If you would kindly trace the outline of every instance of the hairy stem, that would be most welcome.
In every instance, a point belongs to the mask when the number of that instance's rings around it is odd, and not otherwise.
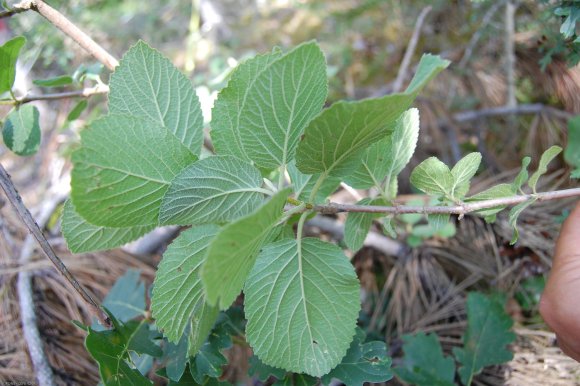
[[[109,87],[106,85],[98,85],[91,88],[86,88],[82,90],[72,91],[57,93],[38,95],[30,94],[20,98],[14,97],[14,99],[0,99],[0,105],[20,105],[28,103],[35,101],[46,100],[55,100],[80,97],[83,98],[87,98],[91,96],[101,94],[105,94],[109,92]]]

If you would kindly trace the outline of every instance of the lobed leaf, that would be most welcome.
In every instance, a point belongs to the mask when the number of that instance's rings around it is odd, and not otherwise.
[[[205,263],[202,269],[201,275],[207,298],[207,302],[212,305],[217,305],[221,309],[227,309],[236,298],[242,289],[247,277],[255,262],[258,254],[264,243],[277,232],[277,223],[281,219],[284,206],[290,190],[285,190],[278,193],[252,214],[237,220],[223,227],[211,243],[208,250]]]
[[[221,351],[232,346],[232,342],[231,338],[224,329],[217,327],[212,332],[195,357],[190,359],[190,373],[197,384],[205,384],[208,382],[212,382],[211,379],[220,377],[224,368],[228,361]],[[214,379],[213,382],[217,381]]]
[[[424,192],[431,195],[450,196],[452,193],[454,186],[454,177],[448,167],[448,166],[435,157],[430,157],[419,164],[412,172],[410,176],[410,181],[415,187]]]
[[[163,199],[160,210],[159,221],[163,225],[174,224],[181,225],[228,222],[244,216],[254,211],[263,201],[262,178],[260,172],[250,164],[231,156],[212,156],[194,163],[179,173],[172,182]]]
[[[510,331],[513,323],[511,319],[504,309],[504,303],[493,297],[487,296],[480,293],[473,292],[468,294],[467,303],[467,313],[468,319],[467,330],[463,338],[464,348],[454,347],[453,352],[461,366],[458,371],[462,382],[466,386],[470,385],[474,375],[478,374],[484,367],[503,363],[512,359],[514,355],[505,348],[515,340],[515,334]]]
[[[352,266],[342,251],[337,246],[315,239],[307,238],[302,240],[285,239],[268,245],[261,252],[246,282],[244,303],[247,320],[246,336],[255,353],[265,364],[294,372],[303,373],[313,376],[322,376],[338,365],[346,353],[353,336],[360,307],[358,280]]]
[[[240,69],[235,71],[228,85],[219,95],[213,115],[217,118],[212,125],[218,153],[228,149],[230,154],[250,159],[262,169],[270,170],[289,163],[293,159],[299,137],[310,120],[320,112],[327,96],[326,62],[323,54],[315,41],[300,45],[282,56],[278,50],[269,55],[261,56],[240,65]]]
[[[201,280],[200,273],[203,264],[210,244],[220,230],[217,225],[208,224],[191,228],[181,233],[168,247],[159,266],[154,283],[151,307],[152,315],[155,319],[157,325],[171,342],[178,343],[189,325],[191,334],[197,337],[192,343],[194,347],[189,351],[197,351],[206,339],[210,332],[217,318],[218,310],[214,307],[206,307],[206,297]]]
[[[539,178],[547,172],[547,166],[556,156],[562,152],[562,148],[558,146],[552,146],[543,153],[540,160],[539,165],[537,170],[533,173],[528,182],[528,186],[533,189],[534,194],[536,191],[536,186]]]
[[[451,386],[455,385],[454,381],[455,375],[455,364],[453,358],[444,356],[443,351],[438,339],[437,335],[433,333],[426,335],[422,331],[414,335],[403,335],[403,346],[404,356],[401,364],[393,369],[398,378],[405,382],[419,386]]]
[[[157,224],[162,199],[174,177],[183,169],[198,158],[162,127],[150,121],[126,115],[109,115],[95,121],[87,128],[81,132],[81,147],[73,153],[72,160],[74,165],[71,178],[72,201],[77,212],[89,222],[96,225],[114,227],[127,227]]]
[[[424,55],[420,63],[416,74],[408,89],[403,93],[386,96],[382,98],[364,100],[356,102],[337,102],[313,119],[306,128],[297,150],[296,157],[298,170],[306,174],[324,173],[333,176],[342,177],[352,174],[359,166],[359,160],[363,151],[372,144],[390,135],[394,129],[398,118],[411,104],[422,87],[433,77],[450,63],[436,56]]]
[[[142,41],[140,41],[125,53],[110,79],[109,106],[110,113],[127,114],[147,120],[163,127],[169,132],[184,146],[198,157],[203,143],[203,117],[200,104],[194,88],[190,80],[184,75],[165,57],[159,52]]]
[[[70,199],[65,202],[62,218],[62,233],[71,252],[76,253],[80,253],[110,249],[118,247],[133,241],[146,234],[155,228],[155,225],[150,225],[121,228],[97,226],[88,222],[76,212],[71,200]]]
[[[12,111],[6,118],[2,132],[5,145],[15,153],[21,156],[28,156],[36,153],[40,145],[41,133],[39,122],[39,111],[35,106],[29,105],[22,105]]]
[[[17,36],[0,46],[0,94],[10,91],[14,83],[16,71],[16,65],[20,51],[26,42],[25,38],[21,36]]]

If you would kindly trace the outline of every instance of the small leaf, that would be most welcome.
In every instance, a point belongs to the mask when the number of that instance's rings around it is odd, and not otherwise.
[[[522,160],[522,166],[520,171],[516,177],[512,185],[512,190],[514,194],[521,190],[522,185],[528,180],[528,167],[531,161],[531,157],[524,157]]]
[[[196,160],[196,156],[185,147],[171,134],[155,123],[126,115],[108,115],[95,121],[81,132],[81,147],[73,153],[72,160],[74,165],[71,178],[72,201],[77,212],[88,221],[96,225],[119,227],[126,227],[157,224],[161,201],[173,178],[183,169]]]
[[[272,376],[280,380],[285,378],[286,372],[285,370],[266,365],[255,355],[249,359],[250,368],[249,366],[248,375],[254,377],[263,382],[266,382],[270,376]]]
[[[70,199],[65,202],[62,218],[62,233],[71,252],[78,253],[103,250],[115,248],[123,245],[135,240],[153,230],[155,225],[138,226],[122,228],[106,227],[94,225],[88,222],[76,212]]]
[[[455,365],[454,360],[450,357],[445,357],[436,334],[427,334],[421,332],[413,336],[407,335],[403,335],[403,346],[404,356],[401,365],[394,369],[396,375],[405,382],[419,386],[451,386],[455,385],[454,381],[455,375]]]
[[[514,245],[517,241],[519,237],[519,232],[517,226],[517,221],[520,214],[529,206],[534,203],[538,199],[534,198],[527,201],[525,201],[515,206],[510,210],[509,215],[509,224],[513,229],[513,235],[509,245]]]
[[[222,350],[232,346],[231,338],[223,329],[217,328],[210,334],[207,342],[202,347],[195,357],[190,360],[190,372],[195,381],[199,384],[202,384],[206,377],[215,378],[222,376],[222,369],[227,363],[226,357],[222,354]]]
[[[151,308],[152,314],[158,325],[170,342],[178,343],[189,325],[193,330],[190,331],[200,336],[196,341],[199,348],[209,334],[217,318],[218,310],[214,308],[210,310],[205,310],[206,298],[199,274],[207,252],[208,247],[220,230],[218,226],[209,224],[191,228],[183,232],[172,242],[163,256],[154,283]]]
[[[450,196],[453,188],[455,179],[448,167],[442,162],[435,157],[430,157],[419,164],[412,172],[410,178],[411,183],[417,188],[426,193],[433,195]]]
[[[461,159],[451,170],[454,180],[453,188],[451,192],[451,196],[457,199],[462,199],[467,193],[469,189],[471,180],[477,171],[481,162],[482,157],[480,153],[475,152],[469,154]]]
[[[195,155],[199,156],[203,142],[203,117],[200,104],[194,88],[190,80],[184,75],[163,55],[140,40],[123,57],[110,79],[109,108],[110,113],[118,113],[129,114],[162,126]],[[173,154],[161,152],[159,154]]]
[[[286,239],[267,245],[260,254],[244,288],[245,297],[244,302],[247,320],[246,336],[256,355],[267,365],[319,377],[327,373],[339,363],[346,353],[353,336],[360,308],[359,285],[354,269],[342,251],[336,246],[310,237],[299,241]]]
[[[397,234],[392,224],[392,217],[384,217],[382,221],[383,228],[384,234],[394,239],[398,238],[397,237]]]
[[[433,230],[433,231],[437,233],[443,229],[448,223],[449,225],[450,214],[428,214],[427,218],[430,226]]]
[[[15,153],[22,156],[28,156],[36,153],[40,145],[41,133],[39,122],[39,111],[35,106],[29,105],[24,105],[14,109],[7,117],[3,129],[3,139],[6,146]]]
[[[1,46],[0,47],[0,94],[11,90],[14,83],[16,71],[16,65],[20,51],[26,42],[26,38],[19,36],[8,41]]]
[[[175,224],[179,225],[200,224],[212,222],[219,223],[231,221],[244,216],[254,211],[264,200],[264,194],[261,188],[262,180],[260,172],[250,164],[231,156],[212,156],[196,162],[185,169],[173,180],[163,199],[160,210],[159,219],[161,225]]]
[[[338,102],[326,109],[309,123],[305,131],[297,150],[296,157],[298,170],[306,174],[325,173],[329,175],[340,177],[352,174],[358,167],[361,154],[372,144],[385,138],[392,133],[396,125],[396,121],[400,116],[411,104],[420,90],[429,80],[446,67],[450,63],[436,56],[424,55],[419,64],[418,70],[409,87],[404,93],[391,95],[375,99],[370,99],[354,102]]]
[[[507,184],[499,184],[492,187],[474,195],[470,197],[465,200],[467,202],[472,202],[483,201],[500,198],[511,197],[515,194],[514,187],[513,185]],[[506,208],[506,205],[503,205],[492,208],[484,209],[475,212],[485,217],[488,216],[492,216]]]
[[[181,379],[187,366],[188,358],[188,334],[186,333],[181,338],[178,343],[168,342],[165,346],[164,355],[166,375],[171,380],[176,382]]]
[[[68,85],[73,83],[73,78],[67,75],[62,75],[64,76],[59,76],[47,79],[41,80],[33,80],[33,84],[34,84],[41,87],[55,87]]]
[[[354,252],[355,252],[361,249],[367,236],[373,221],[376,218],[380,218],[381,214],[351,212],[348,214],[345,226],[345,233],[344,240],[347,246]],[[382,199],[376,199],[364,198],[357,203],[357,205],[386,205],[386,202]]]
[[[504,309],[504,304],[495,298],[474,292],[468,294],[467,305],[467,315],[468,319],[467,330],[463,338],[464,348],[454,347],[453,352],[457,360],[461,365],[458,371],[464,385],[469,386],[474,376],[487,366],[500,364],[512,360],[513,354],[505,348],[515,340],[515,334],[510,331],[513,323],[511,319]]]
[[[552,146],[543,153],[540,160],[539,165],[537,170],[533,173],[528,182],[528,186],[533,189],[534,194],[536,191],[536,186],[538,181],[541,176],[547,172],[547,166],[556,156],[562,152],[562,148],[558,146]]]
[[[75,120],[79,118],[83,111],[87,108],[89,102],[85,99],[83,99],[75,105],[75,106],[70,112],[67,117],[67,121],[70,122]]]
[[[572,178],[580,178],[580,116],[577,116],[569,120],[568,125],[568,141],[567,146],[564,152],[564,157],[567,163],[577,169],[572,172]]]
[[[391,365],[392,361],[387,352],[387,348],[385,342],[379,341],[364,343],[365,339],[365,332],[361,329],[357,327],[357,332],[353,341],[347,353],[338,366],[333,369],[330,373],[322,377],[322,382],[327,385],[330,385],[333,378],[338,379],[347,386],[363,386],[366,382],[373,383],[379,383],[389,381],[393,376]]]
[[[201,275],[207,298],[208,303],[212,305],[218,305],[220,309],[227,309],[240,293],[248,275],[254,264],[261,247],[277,231],[275,226],[281,217],[284,205],[289,194],[289,190],[285,190],[278,193],[265,204],[253,213],[223,227],[212,242],[209,247]]]

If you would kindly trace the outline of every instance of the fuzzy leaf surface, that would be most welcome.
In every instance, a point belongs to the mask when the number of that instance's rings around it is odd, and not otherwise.
[[[462,199],[466,195],[469,190],[471,180],[477,171],[481,162],[482,157],[480,153],[475,152],[469,154],[464,157],[452,168],[451,173],[453,175],[454,181],[453,188],[451,194],[453,198]]]
[[[179,172],[198,158],[166,130],[153,122],[125,115],[109,115],[95,121],[81,132],[81,147],[71,156],[74,166],[71,177],[72,201],[77,212],[88,221],[96,225],[116,227],[126,227],[157,224],[161,201],[172,180]]]
[[[155,225],[138,226],[122,228],[106,227],[94,225],[88,222],[76,212],[74,206],[70,200],[67,200],[64,207],[62,218],[62,232],[64,237],[71,252],[78,253],[110,249],[118,247],[133,241],[146,234],[155,228]]]
[[[451,386],[455,385],[454,381],[455,373],[455,364],[453,358],[444,356],[442,349],[436,334],[433,333],[426,335],[422,332],[412,336],[408,335],[403,336],[404,345],[403,346],[404,356],[401,365],[394,369],[397,377],[410,384],[421,386]]]
[[[200,104],[194,88],[190,80],[183,74],[165,57],[159,51],[140,41],[125,53],[110,79],[109,112],[127,114],[148,120],[162,126],[194,154],[199,156],[203,142],[203,118]]]
[[[18,36],[8,41],[1,46],[0,47],[0,94],[11,90],[14,83],[16,71],[16,64],[21,49],[27,41],[23,36]]]
[[[252,214],[237,220],[223,227],[209,246],[206,259],[201,275],[209,304],[216,305],[221,309],[227,309],[237,297],[242,289],[247,277],[255,262],[260,249],[263,245],[277,230],[275,226],[281,217],[284,205],[289,194],[288,189],[278,193]]]
[[[160,211],[159,220],[161,224],[176,224],[180,225],[201,224],[211,222],[228,222],[244,216],[254,211],[264,199],[261,191],[262,179],[260,172],[250,164],[231,156],[212,156],[196,162],[185,169],[173,180],[163,199]]]
[[[39,110],[34,106],[28,104],[19,107],[11,112],[6,118],[2,132],[4,142],[7,147],[15,153],[21,156],[28,156],[36,153],[40,145],[41,133],[39,122]]]
[[[435,157],[430,157],[419,164],[411,173],[410,180],[415,187],[428,194],[446,196],[450,196],[454,186],[454,177],[448,167],[448,166]]]
[[[241,152],[256,163],[260,168],[268,170],[284,165],[293,159],[298,140],[305,127],[321,110],[327,95],[326,65],[324,56],[317,44],[312,41],[298,46],[280,57],[276,53],[247,63],[248,69],[237,71],[226,89],[219,95],[214,116],[225,115],[212,125],[217,132],[218,153],[223,142],[238,139]],[[230,138],[218,138],[225,133],[229,133]],[[232,136],[232,131],[238,130],[237,134]],[[247,87],[240,91],[239,87]]]
[[[403,113],[397,121],[393,132],[391,136],[378,142],[367,149],[361,159],[362,164],[354,174],[345,177],[345,182],[357,189],[365,189],[375,186],[382,186],[383,180],[387,179],[385,185],[385,190],[390,191],[391,185],[398,175],[405,167],[411,158],[415,150],[418,138],[420,123],[418,109],[412,108]]]
[[[201,337],[195,341],[203,343],[209,334],[218,314],[217,308],[205,310],[206,298],[200,276],[200,272],[210,243],[220,231],[219,226],[209,224],[191,228],[181,233],[170,245],[165,253],[159,266],[154,283],[151,310],[158,327],[163,330],[164,334],[171,342],[178,343],[188,325],[197,330],[190,332]]]
[[[347,246],[353,251],[357,251],[361,249],[367,236],[374,218],[381,218],[381,214],[366,213],[350,212],[347,216],[344,233],[344,240]],[[357,205],[386,205],[386,202],[382,199],[364,198],[357,203]]]
[[[286,239],[267,245],[260,254],[245,286],[245,310],[248,321],[246,329],[247,338],[255,353],[265,364],[291,371],[319,377],[327,373],[339,363],[346,353],[353,336],[360,307],[359,284],[354,269],[342,251],[337,246],[307,237],[301,241]]]
[[[512,189],[514,194],[517,193],[528,179],[529,174],[528,173],[528,167],[531,161],[531,157],[524,157],[522,160],[522,164],[521,168],[512,185]]]
[[[356,334],[347,353],[338,366],[333,369],[330,373],[322,377],[322,382],[327,385],[330,385],[333,378],[338,379],[343,382],[346,386],[363,386],[365,382],[374,383],[379,383],[389,381],[393,376],[391,365],[392,361],[387,352],[386,343],[379,341],[364,343],[366,335],[362,329],[358,328]]]
[[[540,160],[539,165],[537,170],[533,173],[528,182],[528,186],[533,189],[534,192],[536,192],[536,186],[539,178],[547,172],[547,166],[556,156],[562,152],[562,148],[558,146],[552,146],[543,153]]]
[[[437,56],[424,55],[419,64],[417,72],[410,85],[404,93],[389,95],[381,98],[364,100],[355,102],[337,102],[313,119],[307,127],[299,144],[296,155],[298,169],[306,174],[324,173],[340,177],[351,174],[358,169],[361,153],[372,144],[383,139],[392,133],[399,117],[411,104],[422,87],[437,74],[448,66],[449,62]]]
[[[517,241],[519,237],[519,231],[517,227],[517,221],[521,213],[528,207],[534,203],[536,200],[535,198],[527,201],[522,202],[515,206],[510,210],[508,218],[509,218],[509,224],[513,229],[513,235],[509,245],[514,245]]]
[[[473,292],[468,295],[467,306],[468,323],[466,332],[463,338],[464,348],[454,347],[453,352],[461,366],[458,371],[463,384],[470,385],[474,375],[478,374],[484,367],[503,363],[513,359],[513,354],[505,347],[515,341],[515,334],[510,331],[513,321],[505,311],[503,302],[496,298],[484,295],[480,293]]]

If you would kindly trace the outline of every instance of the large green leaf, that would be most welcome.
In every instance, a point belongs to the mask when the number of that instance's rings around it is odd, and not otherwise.
[[[11,90],[15,79],[16,69],[16,63],[21,49],[27,41],[24,37],[18,36],[8,41],[1,46],[0,47],[0,94]]]
[[[146,119],[164,127],[196,155],[200,154],[203,141],[203,116],[198,98],[190,80],[175,68],[171,62],[155,49],[140,41],[135,45],[124,55],[110,80],[109,109],[110,113],[123,113]]]
[[[320,112],[327,95],[326,64],[323,53],[314,41],[300,45],[279,58],[277,53],[240,65],[249,67],[235,72],[229,85],[219,94],[213,116],[220,116],[212,126],[216,131],[218,153],[223,142],[239,140],[239,147],[242,153],[264,169],[273,169],[281,165],[285,165],[293,159],[298,140],[308,122]]]
[[[424,55],[420,63],[416,74],[408,89],[403,93],[386,96],[381,98],[364,100],[356,102],[337,102],[313,119],[307,127],[299,144],[296,155],[298,169],[306,174],[324,173],[336,176],[345,176],[353,173],[358,167],[361,154],[367,147],[391,134],[396,126],[396,121],[399,117],[411,104],[422,87],[433,77],[447,66],[449,62],[436,56]]]
[[[225,226],[210,244],[206,260],[201,273],[209,304],[218,305],[222,309],[228,308],[239,294],[243,287],[247,277],[254,264],[260,249],[263,245],[277,230],[276,224],[281,218],[284,205],[289,194],[288,189],[278,193],[255,212]]]
[[[536,191],[536,186],[539,178],[547,172],[547,166],[556,156],[562,152],[562,148],[558,146],[552,146],[543,153],[540,160],[539,165],[537,170],[533,173],[528,182],[528,186],[533,189],[534,194]]]
[[[418,138],[420,124],[419,123],[419,110],[412,108],[403,113],[397,121],[393,132],[391,136],[378,142],[367,149],[361,159],[361,164],[355,173],[349,176],[345,177],[345,181],[350,185],[358,189],[366,189],[375,186],[381,187],[386,177],[385,188],[387,192],[391,192],[391,185],[396,182],[396,177],[408,163],[414,153]]]
[[[74,206],[70,200],[67,200],[64,207],[62,218],[62,232],[64,237],[71,252],[75,253],[79,253],[109,249],[121,246],[139,238],[154,229],[155,225],[150,225],[121,228],[97,226],[88,222],[76,212]]]
[[[184,168],[196,160],[195,156],[164,128],[150,121],[125,115],[109,115],[95,121],[86,129],[81,132],[81,146],[72,156],[74,167],[72,173],[72,201],[77,212],[88,221],[94,224],[103,226],[122,227],[157,224],[161,201],[173,178]]]
[[[39,111],[35,106],[29,105],[23,105],[12,111],[7,117],[2,132],[5,145],[16,154],[23,156],[28,156],[36,153],[40,145],[41,133],[39,122]]]
[[[194,340],[198,350],[209,334],[218,314],[217,308],[205,309],[206,298],[200,276],[200,271],[210,243],[220,231],[217,225],[207,224],[189,229],[181,233],[170,245],[165,253],[159,266],[154,283],[151,307],[152,315],[155,319],[158,327],[163,330],[165,336],[172,342],[178,343],[188,325],[192,327],[191,333],[200,338]]]
[[[392,359],[387,355],[387,348],[385,342],[380,341],[376,341],[365,343],[365,334],[362,329],[358,328],[356,334],[347,353],[338,366],[333,369],[330,373],[322,377],[322,382],[327,385],[330,385],[333,378],[338,379],[343,382],[346,386],[363,386],[365,382],[376,383],[386,382],[391,379],[393,375],[391,368]]]
[[[247,339],[257,356],[266,364],[295,372],[304,373],[314,376],[322,376],[338,365],[346,353],[354,334],[360,305],[358,280],[352,266],[342,251],[337,246],[315,239],[308,238],[301,240],[286,239],[265,246],[260,254],[245,286],[245,310],[248,321],[246,329]]]
[[[576,169],[571,173],[574,175],[580,174],[580,117],[579,115],[568,121],[568,142],[566,148],[564,152],[564,157],[567,163]],[[580,178],[580,176],[574,178]]]
[[[260,172],[250,164],[231,156],[214,156],[198,161],[182,171],[172,182],[164,197],[160,210],[159,220],[161,224],[177,224],[182,225],[232,221],[253,212],[264,199],[263,189],[261,189],[262,179]]]
[[[425,335],[423,331],[413,336],[407,335],[403,336],[404,345],[403,346],[404,356],[401,364],[394,369],[397,377],[410,384],[421,386],[451,386],[455,385],[454,381],[455,375],[455,365],[454,360],[450,357],[445,357],[436,334]]]
[[[510,331],[513,323],[511,319],[504,309],[504,302],[494,297],[484,295],[480,293],[473,292],[468,295],[467,304],[467,313],[468,319],[467,330],[463,338],[464,348],[454,347],[453,352],[457,360],[461,365],[458,371],[464,385],[469,386],[474,376],[480,372],[484,367],[503,363],[512,359],[514,355],[505,348],[515,340],[515,334]]]
[[[454,177],[451,173],[448,166],[435,157],[430,157],[419,164],[411,173],[410,180],[413,185],[427,194],[445,196],[451,196],[454,184]]]

